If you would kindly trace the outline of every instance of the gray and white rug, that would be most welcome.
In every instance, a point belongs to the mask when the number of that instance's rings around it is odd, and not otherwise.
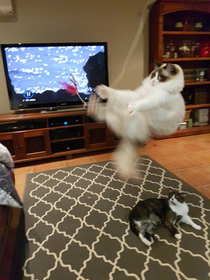
[[[24,205],[26,220],[26,231],[28,242],[24,272],[24,279],[43,280],[47,279],[54,280],[132,280],[136,279],[157,280],[187,279],[194,280],[209,280],[209,270],[210,254],[209,239],[210,209],[209,200],[194,189],[150,158],[144,155],[143,159],[137,161],[137,166],[141,171],[141,178],[131,178],[127,181],[120,180],[111,162],[101,162],[31,174],[27,175],[24,199]],[[190,208],[190,214],[195,222],[202,226],[202,230],[197,231],[187,225],[181,224],[179,229],[182,236],[181,240],[174,239],[166,228],[158,228],[157,232],[161,238],[150,247],[143,244],[138,237],[131,232],[128,222],[128,216],[133,206],[140,200],[153,197],[167,197],[168,191],[171,187],[176,190],[183,191],[187,194],[186,201]]]

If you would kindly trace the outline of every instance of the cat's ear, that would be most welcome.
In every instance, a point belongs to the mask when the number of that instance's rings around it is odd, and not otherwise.
[[[170,195],[173,191],[174,192],[172,188],[169,189],[169,193]]]
[[[180,198],[184,199],[186,196],[186,194],[184,193],[180,193],[179,196]]]
[[[186,194],[184,193],[180,193],[179,195],[179,199],[178,200],[183,203],[185,200]]]
[[[154,68],[155,70],[161,66],[161,62],[160,64],[159,62],[155,60],[154,63]]]
[[[174,69],[174,65],[171,63],[169,63],[163,68],[166,69],[169,73],[173,73],[175,68]]]

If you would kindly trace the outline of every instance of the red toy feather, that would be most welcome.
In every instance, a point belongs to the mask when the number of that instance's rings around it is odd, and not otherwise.
[[[68,83],[64,82],[59,82],[60,85],[69,93],[73,96],[77,94],[77,87],[75,86],[69,85]]]

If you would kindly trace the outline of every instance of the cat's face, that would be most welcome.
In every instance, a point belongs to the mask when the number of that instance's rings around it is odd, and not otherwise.
[[[169,197],[168,195],[169,200],[169,204],[175,205],[178,206],[184,203],[185,198],[186,194],[182,193],[179,193],[172,190],[169,191]]]
[[[163,83],[168,81],[171,79],[173,79],[178,72],[178,70],[175,65],[171,64],[172,63],[165,64],[161,64],[155,61],[155,67],[151,74],[150,73],[150,77],[151,85],[153,86],[157,85],[159,83]]]

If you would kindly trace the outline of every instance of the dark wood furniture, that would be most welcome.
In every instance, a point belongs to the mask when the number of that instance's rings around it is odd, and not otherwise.
[[[101,122],[95,122],[88,116],[85,109],[80,111],[59,112],[41,113],[11,114],[0,114],[0,142],[7,147],[11,154],[15,163],[62,156],[68,157],[74,154],[100,150],[114,147],[119,142],[114,135],[107,127],[105,123]]]
[[[195,110],[195,109],[206,108],[210,108],[210,54],[204,58],[199,55],[199,44],[208,40],[210,45],[210,1],[184,0],[157,0],[150,11],[149,20],[149,70],[152,71],[154,67],[154,60],[164,63],[165,62],[170,62],[178,64],[187,72],[192,73],[191,77],[189,74],[189,78],[185,77],[185,87],[183,93],[186,103],[186,110],[191,110],[191,118]],[[157,138],[177,137],[210,132],[210,126],[209,122],[205,125],[185,129],[176,132],[170,136]],[[196,77],[193,76],[199,69],[205,69],[208,75],[204,77],[201,81],[196,81]],[[203,101],[196,101],[196,95],[201,92],[206,93]],[[184,53],[181,51],[186,43],[190,50]],[[172,47],[172,52],[167,53],[167,47],[170,51],[170,42]],[[185,98],[191,94],[191,97],[190,101]]]

